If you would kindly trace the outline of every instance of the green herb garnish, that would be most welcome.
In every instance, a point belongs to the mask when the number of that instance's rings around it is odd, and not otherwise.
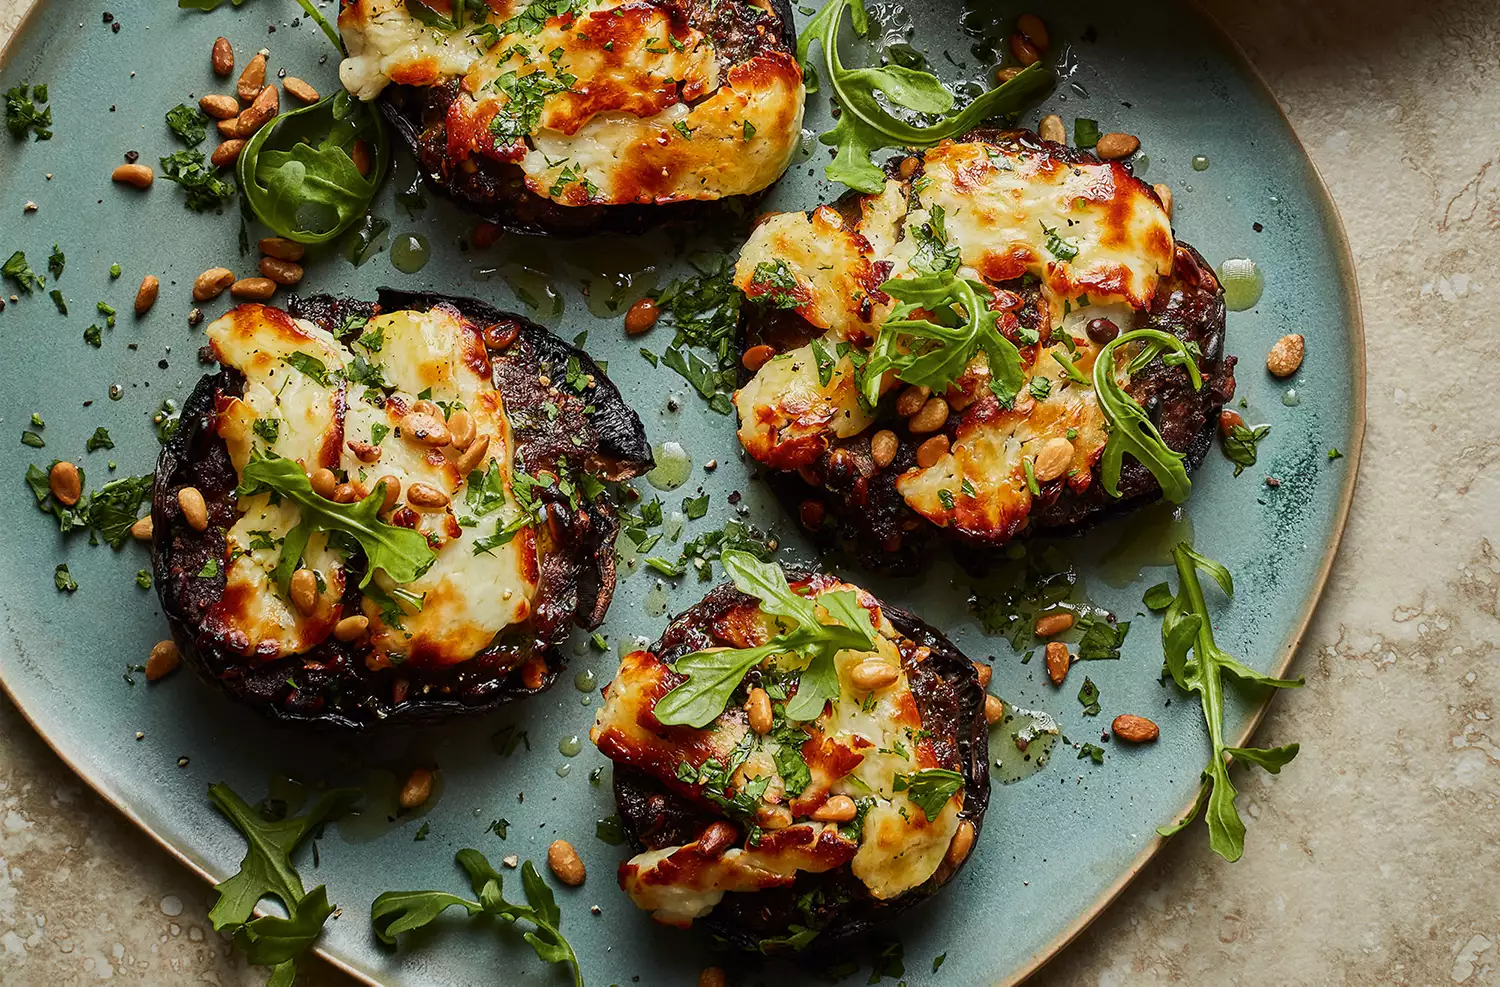
[[[54,573],[54,581],[56,588],[59,592],[73,593],[77,591],[79,586],[72,576],[67,563],[56,565]]]
[[[5,94],[5,115],[7,128],[15,139],[23,139],[30,130],[35,142],[52,139],[52,127],[51,107],[41,108],[40,104],[48,103],[48,88],[46,84],[30,87],[24,82],[7,90]]]
[[[163,178],[180,185],[186,192],[185,207],[197,212],[213,211],[220,212],[237,191],[234,184],[218,177],[216,169],[209,166],[202,153],[196,150],[184,149],[160,159]]]
[[[42,288],[45,282],[35,273],[28,263],[24,252],[16,250],[0,267],[0,274],[13,281],[23,293],[30,294],[33,290]]]
[[[187,147],[196,147],[206,138],[209,118],[197,107],[187,104],[180,104],[167,112],[165,118],[168,127]]]
[[[839,686],[833,659],[842,650],[869,651],[876,641],[867,613],[850,590],[823,594],[816,600],[837,623],[822,624],[813,601],[793,593],[779,565],[762,562],[747,552],[727,551],[720,560],[737,589],[758,599],[762,613],[788,619],[793,625],[788,631],[783,620],[776,621],[777,633],[762,646],[744,649],[721,648],[695,652],[679,659],[673,666],[688,679],[658,700],[653,713],[662,724],[704,727],[721,713],[749,670],[773,655],[794,655],[807,660],[795,695],[787,704],[787,718],[799,721],[813,720],[822,713],[826,700],[838,698]]]
[[[273,967],[268,987],[292,987],[298,959],[318,938],[325,922],[334,911],[323,885],[306,892],[290,857],[299,845],[327,819],[344,811],[361,793],[352,789],[334,789],[322,795],[301,815],[270,822],[221,782],[208,787],[210,801],[246,839],[249,847],[237,873],[214,887],[218,897],[209,914],[214,931],[229,932],[252,964]],[[252,918],[256,905],[264,898],[274,898],[282,904],[289,916],[267,915]]]
[[[929,821],[934,821],[952,796],[964,787],[964,777],[958,772],[946,769],[928,768],[909,774],[896,774],[893,784],[893,792],[906,792],[907,798],[920,808]]]
[[[1233,577],[1222,564],[1197,553],[1188,543],[1181,543],[1172,551],[1180,588],[1163,610],[1162,640],[1167,673],[1181,690],[1199,693],[1212,748],[1198,796],[1185,817],[1173,824],[1158,827],[1157,833],[1167,837],[1185,828],[1206,804],[1205,818],[1209,828],[1211,849],[1231,863],[1243,855],[1245,828],[1235,805],[1236,791],[1230,779],[1227,755],[1258,765],[1275,774],[1300,751],[1297,743],[1274,748],[1238,748],[1225,746],[1223,734],[1224,674],[1244,684],[1278,688],[1300,687],[1304,681],[1273,678],[1251,669],[1217,646],[1198,571],[1210,574],[1226,596],[1233,597]],[[1147,593],[1152,602],[1161,603],[1163,595],[1156,586]]]
[[[878,193],[884,185],[885,175],[871,160],[872,152],[889,147],[925,148],[962,134],[990,118],[1015,115],[1052,85],[1052,73],[1037,63],[1002,85],[982,94],[958,112],[953,112],[954,96],[932,73],[898,64],[854,69],[845,68],[839,57],[837,39],[847,8],[856,34],[863,37],[869,29],[863,0],[830,0],[799,35],[798,57],[802,64],[808,93],[817,91],[820,75],[828,81],[840,112],[834,129],[820,136],[821,142],[838,150],[826,170],[827,178],[866,193]],[[928,127],[907,122],[883,106],[881,96],[890,103],[918,113],[940,117]],[[820,44],[821,55],[816,65],[808,59],[812,41]]]
[[[399,935],[428,925],[451,906],[461,906],[469,916],[485,914],[512,924],[521,919],[531,923],[536,930],[523,933],[523,938],[544,962],[566,964],[572,972],[574,987],[584,987],[576,953],[560,931],[561,914],[552,891],[539,875],[531,861],[526,861],[520,870],[527,905],[507,902],[502,895],[503,879],[480,851],[467,848],[457,852],[456,861],[467,873],[477,901],[440,891],[398,891],[381,893],[371,905],[371,922],[381,942],[394,945]]]
[[[66,259],[64,253],[61,249],[59,244],[55,242],[48,260],[48,269],[54,281],[60,278],[65,268]]]
[[[1098,688],[1091,678],[1086,677],[1077,695],[1077,700],[1083,708],[1083,715],[1090,716],[1098,715],[1102,708],[1099,702],[1100,692]]]
[[[1243,424],[1235,424],[1222,441],[1222,449],[1225,457],[1235,464],[1234,475],[1238,476],[1248,467],[1255,465],[1258,453],[1258,444],[1270,431],[1270,425],[1261,425],[1250,427]]]

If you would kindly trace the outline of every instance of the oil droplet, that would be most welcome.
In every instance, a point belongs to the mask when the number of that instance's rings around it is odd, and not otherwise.
[[[990,749],[995,756],[993,777],[1002,784],[1013,784],[1040,771],[1048,762],[1061,732],[1056,722],[1050,714],[1016,707],[1006,702],[1004,716],[992,729]]]
[[[576,675],[574,681],[575,688],[581,692],[591,692],[596,686],[596,678],[594,672],[590,670],[583,670]]]
[[[645,477],[654,488],[665,491],[673,490],[685,483],[691,473],[692,459],[679,442],[669,441],[656,445],[653,449],[656,465]]]
[[[557,766],[555,770],[559,778],[566,778],[571,773],[572,765],[568,763],[564,763]]]
[[[426,237],[417,233],[405,233],[397,236],[389,249],[392,266],[401,272],[411,274],[418,272],[427,264],[430,258],[430,247]]]
[[[1264,277],[1257,264],[1248,258],[1230,258],[1221,263],[1218,273],[1223,286],[1226,307],[1231,311],[1245,311],[1254,307],[1261,299],[1264,289]]]
[[[1193,543],[1193,526],[1190,516],[1180,507],[1163,502],[1133,514],[1129,523],[1125,525],[1118,541],[1100,555],[1098,571],[1106,583],[1117,588],[1128,587],[1141,577],[1144,567],[1169,565],[1173,564],[1172,550],[1179,542]]]
[[[647,593],[644,603],[644,607],[647,614],[652,617],[661,617],[667,612],[668,604],[668,593],[662,581],[657,581]]]
[[[1145,175],[1151,164],[1151,160],[1148,154],[1141,152],[1135,155],[1130,161],[1132,173],[1137,177]]]
[[[110,400],[119,401],[123,396],[124,390],[122,385],[116,384],[110,385],[108,393]]]
[[[1300,396],[1296,388],[1288,388],[1284,393],[1282,397],[1282,402],[1284,406],[1293,407],[1300,405]]]
[[[1194,171],[1206,171],[1210,166],[1210,162],[1207,156],[1203,155],[1195,155],[1190,162]]]
[[[574,757],[582,750],[582,744],[580,738],[576,735],[570,735],[559,742],[559,752],[566,757]]]
[[[643,636],[622,635],[619,639],[617,646],[617,658],[622,659],[633,651],[645,649],[651,642]]]

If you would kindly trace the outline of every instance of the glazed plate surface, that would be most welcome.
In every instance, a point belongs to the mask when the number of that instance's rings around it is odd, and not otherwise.
[[[80,460],[91,482],[151,470],[158,450],[152,419],[164,399],[182,400],[200,376],[201,329],[187,323],[192,278],[215,264],[248,271],[256,258],[238,255],[239,211],[199,216],[163,181],[144,196],[110,184],[109,171],[132,149],[149,162],[177,148],[161,119],[174,104],[224,87],[208,70],[212,39],[224,33],[243,55],[264,43],[273,63],[327,91],[335,82],[333,50],[290,0],[262,0],[204,15],[165,3],[41,2],[25,20],[0,62],[0,89],[25,80],[49,83],[56,138],[43,144],[0,138],[0,251],[24,250],[39,272],[55,242],[66,252],[66,318],[40,293],[0,312],[7,364],[0,400],[0,511],[12,536],[0,541],[0,679],[23,713],[85,780],[190,866],[217,881],[235,870],[245,844],[207,802],[206,785],[224,780],[253,803],[287,776],[309,785],[350,784],[367,789],[364,811],[328,826],[302,876],[343,908],[320,941],[324,955],[358,976],[386,984],[511,983],[563,984],[515,935],[453,920],[388,952],[368,927],[369,902],[382,890],[465,887],[451,857],[462,846],[539,861],[556,837],[578,846],[591,875],[583,888],[560,893],[564,922],[589,984],[690,984],[712,956],[694,937],[655,927],[613,884],[621,849],[594,838],[596,821],[612,814],[608,765],[586,736],[620,646],[657,636],[667,619],[708,591],[691,573],[675,584],[623,567],[602,653],[575,633],[570,668],[551,692],[485,718],[355,740],[271,726],[186,670],[154,686],[130,671],[167,632],[154,596],[134,584],[148,552],[133,543],[118,552],[59,535],[22,480],[28,463]],[[1158,845],[1154,827],[1176,818],[1192,797],[1209,748],[1198,705],[1160,683],[1159,622],[1139,604],[1144,589],[1168,577],[1167,550],[1185,535],[1235,572],[1238,596],[1216,602],[1218,643],[1257,669],[1276,672],[1288,664],[1328,572],[1351,496],[1363,424],[1364,354],[1351,264],[1332,204],[1271,95],[1216,27],[1190,3],[1173,0],[1148,19],[1118,4],[1077,2],[1047,12],[1063,78],[1040,112],[1085,117],[1140,136],[1150,161],[1141,177],[1174,189],[1176,231],[1214,263],[1249,256],[1266,272],[1264,298],[1227,323],[1247,420],[1272,426],[1258,464],[1237,478],[1216,449],[1195,476],[1192,497],[1178,517],[1160,506],[1028,552],[1075,568],[1085,600],[1134,623],[1120,660],[1082,665],[1059,691],[1002,636],[985,636],[966,599],[996,588],[943,560],[922,580],[842,573],[942,628],[971,657],[994,658],[994,691],[1011,703],[1052,713],[1073,743],[1094,741],[1117,712],[1137,712],[1161,723],[1162,741],[1144,749],[1108,744],[1102,766],[1060,743],[1042,771],[995,789],[981,846],[955,883],[902,922],[907,984],[999,984],[1019,979],[1055,952],[1113,897]],[[381,285],[480,297],[584,342],[638,410],[653,443],[680,442],[694,463],[685,485],[660,495],[671,510],[701,488],[711,494],[709,516],[687,523],[684,540],[736,517],[727,495],[739,490],[743,518],[780,539],[783,559],[810,560],[805,542],[739,456],[732,421],[711,411],[678,376],[639,357],[641,344],[660,354],[670,331],[627,339],[620,316],[633,299],[679,272],[704,244],[665,231],[562,243],[510,237],[483,251],[468,243],[473,222],[412,184],[412,161],[401,156],[373,211],[391,224],[386,247],[359,267],[329,249],[309,261],[305,290],[370,298]],[[1022,13],[1021,5],[982,5],[983,16],[938,0],[912,6],[917,44],[950,83],[982,76],[963,24]],[[809,209],[841,192],[822,179],[827,149],[813,142],[767,198],[765,209]],[[393,819],[396,784],[413,766],[439,766],[441,787],[423,810]],[[1307,335],[1307,361],[1291,381],[1275,381],[1262,368],[1268,347],[1288,331]],[[394,268],[390,244],[408,233],[427,238],[431,260],[413,275]],[[1255,725],[1265,702],[1231,692],[1225,733],[1236,740]],[[123,313],[98,350],[81,340],[99,300]],[[136,286],[147,272],[162,278],[161,300],[144,320],[129,314]],[[796,969],[734,960],[749,984],[802,981]],[[1074,696],[1085,673],[1101,688],[1104,714],[1089,719]],[[45,419],[43,450],[16,441],[35,411]],[[808,128],[829,128],[826,95],[809,96]],[[117,447],[85,454],[84,441],[103,424]],[[65,561],[82,588],[60,594],[51,575]],[[203,307],[211,320],[228,298]]]

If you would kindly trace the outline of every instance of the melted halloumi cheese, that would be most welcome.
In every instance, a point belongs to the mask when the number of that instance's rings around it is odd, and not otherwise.
[[[488,646],[501,631],[528,618],[539,578],[536,538],[525,526],[509,542],[478,552],[475,543],[521,514],[511,487],[515,442],[500,394],[491,384],[489,359],[478,329],[451,310],[399,311],[371,317],[358,341],[346,346],[317,325],[262,305],[243,305],[211,324],[207,333],[216,358],[245,377],[241,395],[220,397],[215,427],[240,473],[253,454],[297,460],[308,472],[327,467],[370,490],[385,476],[397,479],[403,497],[382,520],[424,533],[437,558],[416,580],[399,586],[381,569],[354,612],[345,604],[345,555],[321,532],[312,534],[300,565],[315,572],[320,592],[314,613],[303,615],[291,604],[274,577],[286,536],[301,520],[297,504],[262,493],[239,498],[240,517],[227,534],[226,591],[207,621],[216,636],[234,651],[267,659],[302,653],[325,640],[341,617],[361,613],[369,618],[371,647],[391,660],[438,666],[464,661]],[[490,443],[475,471],[506,495],[504,504],[478,498],[455,463],[459,450],[421,444],[401,427],[419,394],[452,410],[467,409],[475,425],[475,440]],[[451,499],[443,508],[417,507],[407,499],[414,482],[438,489]]]
[[[910,507],[934,523],[974,537],[1004,541],[1025,527],[1033,500],[1026,470],[1049,439],[1068,438],[1075,452],[1063,480],[1072,490],[1086,490],[1108,435],[1091,383],[1080,383],[1065,369],[1064,361],[1088,380],[1099,349],[1084,330],[1091,319],[1110,318],[1122,332],[1131,329],[1173,267],[1175,246],[1168,217],[1154,193],[1117,162],[1068,162],[1024,141],[946,141],[924,152],[922,173],[913,181],[888,180],[881,194],[863,198],[853,223],[825,205],[811,214],[775,214],[762,221],[741,250],[734,281],[751,301],[793,309],[814,327],[828,330],[823,343],[839,340],[857,347],[871,344],[893,305],[879,287],[887,278],[913,278],[919,237],[940,215],[946,245],[959,253],[959,276],[988,285],[1003,328],[1018,326],[1009,311],[1021,298],[999,286],[1029,275],[1039,283],[1042,344],[1020,345],[1025,385],[1009,409],[989,395],[987,358],[979,352],[945,396],[956,419],[950,449],[929,467],[912,467],[896,479],[896,488]],[[833,442],[860,433],[875,417],[858,404],[853,376],[818,374],[802,348],[768,361],[735,396],[741,444],[758,460],[781,470],[812,466]],[[881,393],[902,385],[888,374]]]
[[[800,135],[804,97],[801,70],[793,54],[773,45],[724,70],[710,39],[668,5],[651,0],[492,0],[483,21],[445,27],[448,0],[425,0],[438,17],[419,18],[407,0],[357,0],[342,9],[338,22],[349,53],[339,69],[342,83],[355,96],[369,101],[391,83],[430,87],[457,81],[460,89],[446,117],[446,167],[461,168],[475,155],[518,164],[532,193],[565,205],[655,203],[711,199],[759,191],[773,182],[789,165]]]
[[[924,726],[902,659],[902,643],[920,662],[927,653],[905,641],[866,592],[831,579],[800,585],[808,597],[852,589],[878,630],[873,651],[843,651],[834,656],[840,693],[812,723],[781,725],[762,737],[750,731],[744,710],[731,707],[704,728],[660,725],[653,713],[657,702],[683,679],[653,653],[641,650],[624,656],[590,736],[606,756],[649,774],[679,793],[703,802],[705,772],[717,767],[729,780],[705,782],[720,797],[733,797],[754,780],[767,779],[754,811],[766,829],[755,843],[725,851],[704,852],[697,842],[639,854],[621,866],[620,883],[635,902],[662,923],[685,926],[712,910],[727,893],[790,885],[798,872],[820,873],[846,864],[876,899],[891,899],[925,882],[937,872],[958,827],[965,794],[960,786],[931,821],[909,797],[901,780],[941,764]],[[747,604],[714,621],[715,636],[740,647],[762,644],[773,634],[769,621],[754,607]],[[871,693],[855,688],[850,675],[857,665],[873,658],[897,670],[895,682]],[[860,808],[857,827],[814,821],[809,817],[833,795],[848,795]],[[777,765],[782,744],[796,742],[795,756],[808,768],[805,786],[791,793]],[[766,670],[796,668],[799,660],[775,655],[762,666]]]

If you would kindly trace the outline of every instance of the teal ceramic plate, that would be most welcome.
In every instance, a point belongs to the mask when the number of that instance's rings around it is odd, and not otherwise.
[[[0,673],[16,704],[77,773],[203,876],[220,879],[237,868],[244,842],[210,807],[204,787],[222,779],[254,801],[277,776],[368,787],[366,811],[329,827],[302,871],[344,909],[321,940],[327,958],[362,978],[391,984],[562,983],[515,938],[456,922],[393,953],[380,949],[367,923],[369,901],[383,889],[463,887],[451,855],[463,845],[539,860],[558,836],[580,848],[591,878],[560,900],[589,984],[689,984],[710,955],[690,936],[654,927],[613,884],[621,849],[595,839],[595,821],[612,813],[607,764],[586,741],[599,693],[573,688],[572,671],[610,679],[618,644],[649,637],[708,588],[690,579],[664,590],[645,572],[623,577],[607,626],[608,654],[576,635],[572,670],[550,693],[483,719],[353,742],[272,727],[186,672],[149,688],[133,666],[166,631],[154,597],[134,584],[147,552],[64,540],[33,506],[22,476],[28,463],[81,459],[91,480],[151,470],[158,449],[151,419],[164,399],[182,399],[203,371],[196,358],[202,330],[188,327],[190,281],[206,266],[251,267],[237,252],[238,215],[194,215],[165,181],[144,195],[110,185],[109,172],[132,149],[151,161],[174,148],[162,114],[189,96],[220,89],[207,64],[212,38],[225,33],[242,53],[266,44],[276,66],[330,88],[336,63],[325,40],[288,0],[259,0],[206,15],[144,0],[40,2],[6,50],[0,89],[24,80],[49,83],[57,138],[43,144],[0,139],[0,251],[24,250],[40,270],[55,241],[66,252],[66,318],[43,293],[9,303],[0,320],[7,356],[0,396],[0,504],[10,537],[0,540]],[[988,984],[1015,981],[1054,953],[1113,897],[1159,845],[1153,827],[1177,817],[1191,797],[1208,749],[1198,707],[1160,684],[1156,618],[1136,616],[1143,589],[1165,577],[1165,549],[1190,526],[1199,547],[1232,567],[1241,591],[1218,615],[1219,643],[1262,671],[1288,664],[1331,564],[1353,487],[1363,414],[1363,354],[1352,268],[1332,204],[1271,95],[1224,36],[1189,2],[1162,3],[1147,18],[1123,4],[1049,5],[1063,79],[1044,109],[1141,135],[1150,161],[1144,177],[1175,190],[1177,232],[1214,262],[1248,255],[1266,272],[1265,295],[1255,309],[1229,315],[1229,339],[1249,420],[1272,425],[1259,465],[1237,478],[1216,450],[1196,476],[1184,521],[1156,508],[1054,547],[1075,566],[1088,599],[1138,623],[1119,660],[1086,667],[1104,695],[1104,716],[1084,718],[1074,677],[1061,693],[1001,637],[986,637],[965,604],[974,584],[946,562],[921,582],[855,577],[946,630],[968,654],[995,657],[995,691],[1014,703],[1051,712],[1074,741],[1093,740],[1116,712],[1142,712],[1161,722],[1162,741],[1144,750],[1109,745],[1101,766],[1060,745],[1043,771],[995,790],[982,844],[956,884],[902,921],[908,984]],[[378,284],[477,295],[535,317],[569,339],[580,332],[643,417],[653,442],[679,441],[694,459],[690,480],[666,501],[706,489],[713,509],[686,534],[722,525],[735,490],[750,520],[780,537],[787,558],[807,557],[806,545],[740,459],[730,420],[711,412],[669,369],[651,367],[624,336],[618,311],[681,263],[669,235],[565,245],[509,239],[485,251],[464,244],[472,224],[443,203],[402,196],[413,167],[402,159],[376,206],[396,237],[418,233],[431,244],[431,261],[415,275],[395,270],[389,248],[358,268],[332,250],[310,263],[306,289],[371,297]],[[982,15],[936,0],[918,5],[916,41],[950,80],[978,77],[983,67],[961,27],[1021,12],[1008,3]],[[768,207],[806,209],[837,194],[821,178],[826,149],[812,144],[769,198]],[[424,761],[441,766],[441,792],[422,812],[390,821],[395,779]],[[1308,359],[1292,381],[1276,382],[1261,367],[1270,343],[1287,331],[1307,335]],[[82,340],[101,300],[123,313],[98,350]],[[144,320],[128,314],[143,274],[161,276],[161,300]],[[1246,735],[1264,708],[1231,696],[1227,734]],[[502,758],[492,738],[510,727],[527,735],[517,753]],[[45,419],[43,450],[19,443],[33,411]],[[786,981],[787,968],[748,965],[745,983]],[[81,588],[67,596],[52,585],[56,564],[67,561]],[[85,439],[107,425],[117,448],[84,453]],[[810,98],[808,127],[827,129],[825,97]],[[576,757],[559,752],[573,736],[585,739]],[[934,956],[947,953],[940,977],[929,974]],[[660,333],[643,341],[659,353],[668,341]],[[506,839],[486,829],[508,819]]]

